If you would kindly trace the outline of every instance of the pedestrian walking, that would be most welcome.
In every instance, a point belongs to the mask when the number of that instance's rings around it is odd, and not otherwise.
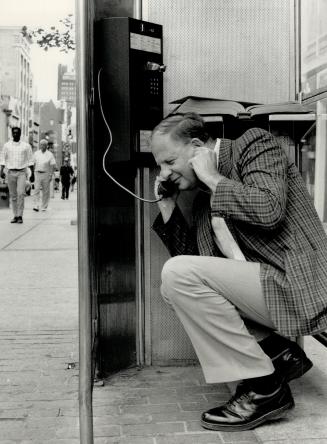
[[[72,168],[69,164],[69,160],[68,159],[64,159],[64,164],[61,166],[60,171],[60,175],[62,187],[62,192],[61,199],[69,199],[69,192],[72,176],[73,178],[74,172]]]
[[[11,221],[11,223],[23,223],[24,201],[26,193],[25,190],[28,171],[28,167],[30,167],[32,174],[31,178],[33,178],[33,173],[34,165],[32,149],[28,143],[21,140],[21,129],[18,127],[12,127],[12,140],[5,143],[3,149],[0,154],[0,174],[1,178],[5,178],[4,168],[7,168],[7,177],[9,193],[14,217]]]
[[[45,139],[41,139],[39,146],[39,150],[35,152],[33,156],[34,164],[35,177],[34,194],[34,205],[33,210],[38,212],[40,208],[40,194],[42,193],[41,207],[41,211],[45,211],[47,210],[50,197],[50,185],[54,170],[56,166],[55,159],[53,155],[48,149],[48,141]]]

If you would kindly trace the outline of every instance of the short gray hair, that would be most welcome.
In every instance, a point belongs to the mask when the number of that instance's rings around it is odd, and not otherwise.
[[[202,117],[195,113],[187,113],[183,115],[179,114],[169,116],[163,120],[154,128],[152,132],[152,136],[157,133],[162,134],[170,134],[172,138],[176,140],[180,140],[187,143],[193,138],[197,138],[205,142],[209,139],[209,135],[205,127],[205,123]]]

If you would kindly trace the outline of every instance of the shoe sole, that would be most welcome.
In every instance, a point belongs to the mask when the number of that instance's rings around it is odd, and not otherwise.
[[[285,416],[285,412],[292,409],[294,406],[294,401],[290,401],[290,402],[286,404],[278,409],[267,413],[259,418],[245,424],[241,424],[237,425],[233,424],[232,425],[228,424],[214,424],[208,423],[202,420],[201,421],[201,426],[209,430],[216,431],[228,431],[232,432],[237,431],[245,431],[253,429],[264,423],[268,421],[275,420]]]

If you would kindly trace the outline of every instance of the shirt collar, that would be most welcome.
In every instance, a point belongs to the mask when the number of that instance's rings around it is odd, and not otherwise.
[[[217,139],[215,149],[216,154],[218,150],[217,158],[217,168],[220,174],[228,178],[232,168],[232,155],[233,141],[228,139]],[[218,145],[218,149],[217,148]]]

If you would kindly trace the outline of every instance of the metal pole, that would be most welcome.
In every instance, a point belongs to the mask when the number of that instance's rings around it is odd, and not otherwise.
[[[133,17],[137,19],[142,20],[142,0],[134,0],[134,6]]]
[[[88,116],[88,83],[89,75],[87,71],[89,67],[88,61],[91,57],[89,40],[91,36],[88,31],[90,27],[88,6],[89,0],[76,0],[76,32],[77,54],[77,132],[78,160],[78,173],[80,178],[78,186],[78,248],[79,290],[79,359],[80,363],[79,380],[79,404],[80,438],[80,444],[93,444],[93,423],[92,400],[92,355],[91,348],[92,340],[91,295],[89,258],[88,219],[89,204],[88,199],[88,177],[87,146],[89,125]]]

